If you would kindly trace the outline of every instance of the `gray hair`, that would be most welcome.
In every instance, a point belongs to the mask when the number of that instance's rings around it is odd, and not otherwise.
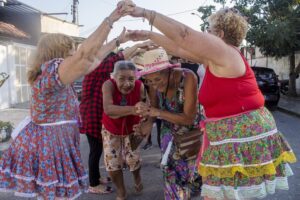
[[[114,65],[114,69],[111,75],[114,76],[115,76],[118,71],[123,70],[131,70],[135,72],[137,70],[133,62],[124,60],[120,61],[117,61]]]

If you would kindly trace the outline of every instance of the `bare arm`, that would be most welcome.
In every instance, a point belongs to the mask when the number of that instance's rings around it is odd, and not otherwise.
[[[68,57],[60,64],[58,72],[60,79],[63,84],[69,84],[71,83],[80,77],[94,70],[98,66],[101,61],[102,56],[98,57],[99,54],[104,55],[107,49],[102,50],[100,54],[99,49],[101,49],[106,38],[111,29],[112,23],[118,20],[122,15],[122,8],[119,7],[112,12],[109,17],[104,20],[94,33],[93,33],[84,41],[80,47],[73,56]]]
[[[135,108],[135,106],[122,106],[114,105],[113,102],[113,94],[114,90],[112,82],[108,80],[103,84],[102,88],[103,96],[103,108],[105,113],[110,117],[116,119],[114,118],[118,118],[130,115],[136,115]]]
[[[134,17],[145,17],[151,23],[167,37],[171,40],[175,42],[178,46],[194,55],[201,59],[196,61],[198,62],[207,63],[210,67],[217,68],[223,67],[227,69],[228,76],[240,75],[244,73],[244,64],[239,54],[235,49],[228,45],[220,38],[211,34],[199,32],[194,30],[183,24],[173,19],[153,11],[142,8],[136,6],[129,0],[125,0],[126,4],[131,5],[131,11],[130,15]],[[214,70],[214,72],[222,70],[220,69]]]
[[[195,75],[191,72],[187,72],[185,79],[184,88],[184,97],[185,95],[184,104],[184,108],[182,113],[170,113],[172,112],[156,109],[151,109],[154,114],[154,115],[172,123],[182,125],[192,125],[196,116],[197,110],[197,95],[194,94],[197,94],[197,79]]]
[[[129,37],[133,40],[145,40],[149,39],[155,43],[156,44],[164,48],[168,53],[169,54],[176,56],[192,61],[196,63],[203,63],[203,59],[200,58],[196,56],[190,52],[183,49],[176,44],[176,43],[165,36],[161,34],[150,31],[141,30],[139,31],[129,31]]]
[[[140,53],[142,53],[150,49],[156,48],[158,47],[153,45],[156,45],[151,41],[147,41],[140,43],[136,44],[129,48],[125,49],[123,53],[125,60],[129,59]],[[127,37],[131,40],[132,40],[130,31],[127,35]]]

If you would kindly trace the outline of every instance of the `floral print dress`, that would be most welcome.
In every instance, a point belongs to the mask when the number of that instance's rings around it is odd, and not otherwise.
[[[74,199],[87,189],[87,174],[82,163],[80,151],[80,137],[78,125],[79,119],[79,110],[78,103],[75,92],[71,86],[64,86],[60,81],[58,75],[58,68],[63,59],[54,59],[42,65],[42,73],[33,84],[32,89],[31,112],[31,121],[23,128],[7,150],[4,152],[0,162],[0,191],[10,191],[15,192],[15,195],[28,198],[33,197],[52,200],[57,199]]]
[[[168,148],[168,145],[171,144],[170,152],[168,155],[166,164],[162,166],[163,175],[164,179],[164,190],[165,200],[187,200],[191,198],[191,194],[200,192],[202,182],[201,178],[195,170],[195,160],[185,160],[181,158],[178,158],[175,145],[172,141],[175,133],[174,130],[178,130],[179,128],[183,128],[190,129],[195,127],[180,127],[177,125],[164,120],[162,120],[161,133],[161,148],[162,154],[165,154]],[[183,87],[179,87],[177,91],[175,96],[170,100],[164,99],[162,94],[158,93],[160,109],[168,111],[174,113],[182,113],[184,104],[183,99],[182,93]],[[183,85],[184,77],[184,70],[183,73],[180,85]],[[198,116],[194,123],[198,125]]]
[[[216,199],[246,199],[263,198],[268,194],[274,194],[276,189],[288,189],[288,179],[293,173],[288,163],[296,162],[296,158],[290,146],[276,126],[274,118],[268,110],[264,107],[259,109],[240,114],[235,116],[231,116],[218,119],[207,119],[204,127],[209,141],[209,145],[203,154],[198,170],[203,179],[203,183],[201,196],[205,196]]]

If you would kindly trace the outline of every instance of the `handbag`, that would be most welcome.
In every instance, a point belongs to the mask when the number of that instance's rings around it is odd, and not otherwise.
[[[180,134],[180,132],[176,132],[173,136],[176,150],[178,158],[181,158],[185,160],[191,160],[196,159],[197,155],[200,150],[202,142],[202,132],[200,129],[196,128],[195,129],[189,130],[184,132]]]

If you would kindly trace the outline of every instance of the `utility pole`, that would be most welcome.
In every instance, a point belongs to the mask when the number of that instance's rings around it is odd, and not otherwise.
[[[73,0],[73,4],[71,8],[71,10],[73,18],[72,23],[77,24],[77,26],[79,22],[78,19],[78,8],[79,0]]]

